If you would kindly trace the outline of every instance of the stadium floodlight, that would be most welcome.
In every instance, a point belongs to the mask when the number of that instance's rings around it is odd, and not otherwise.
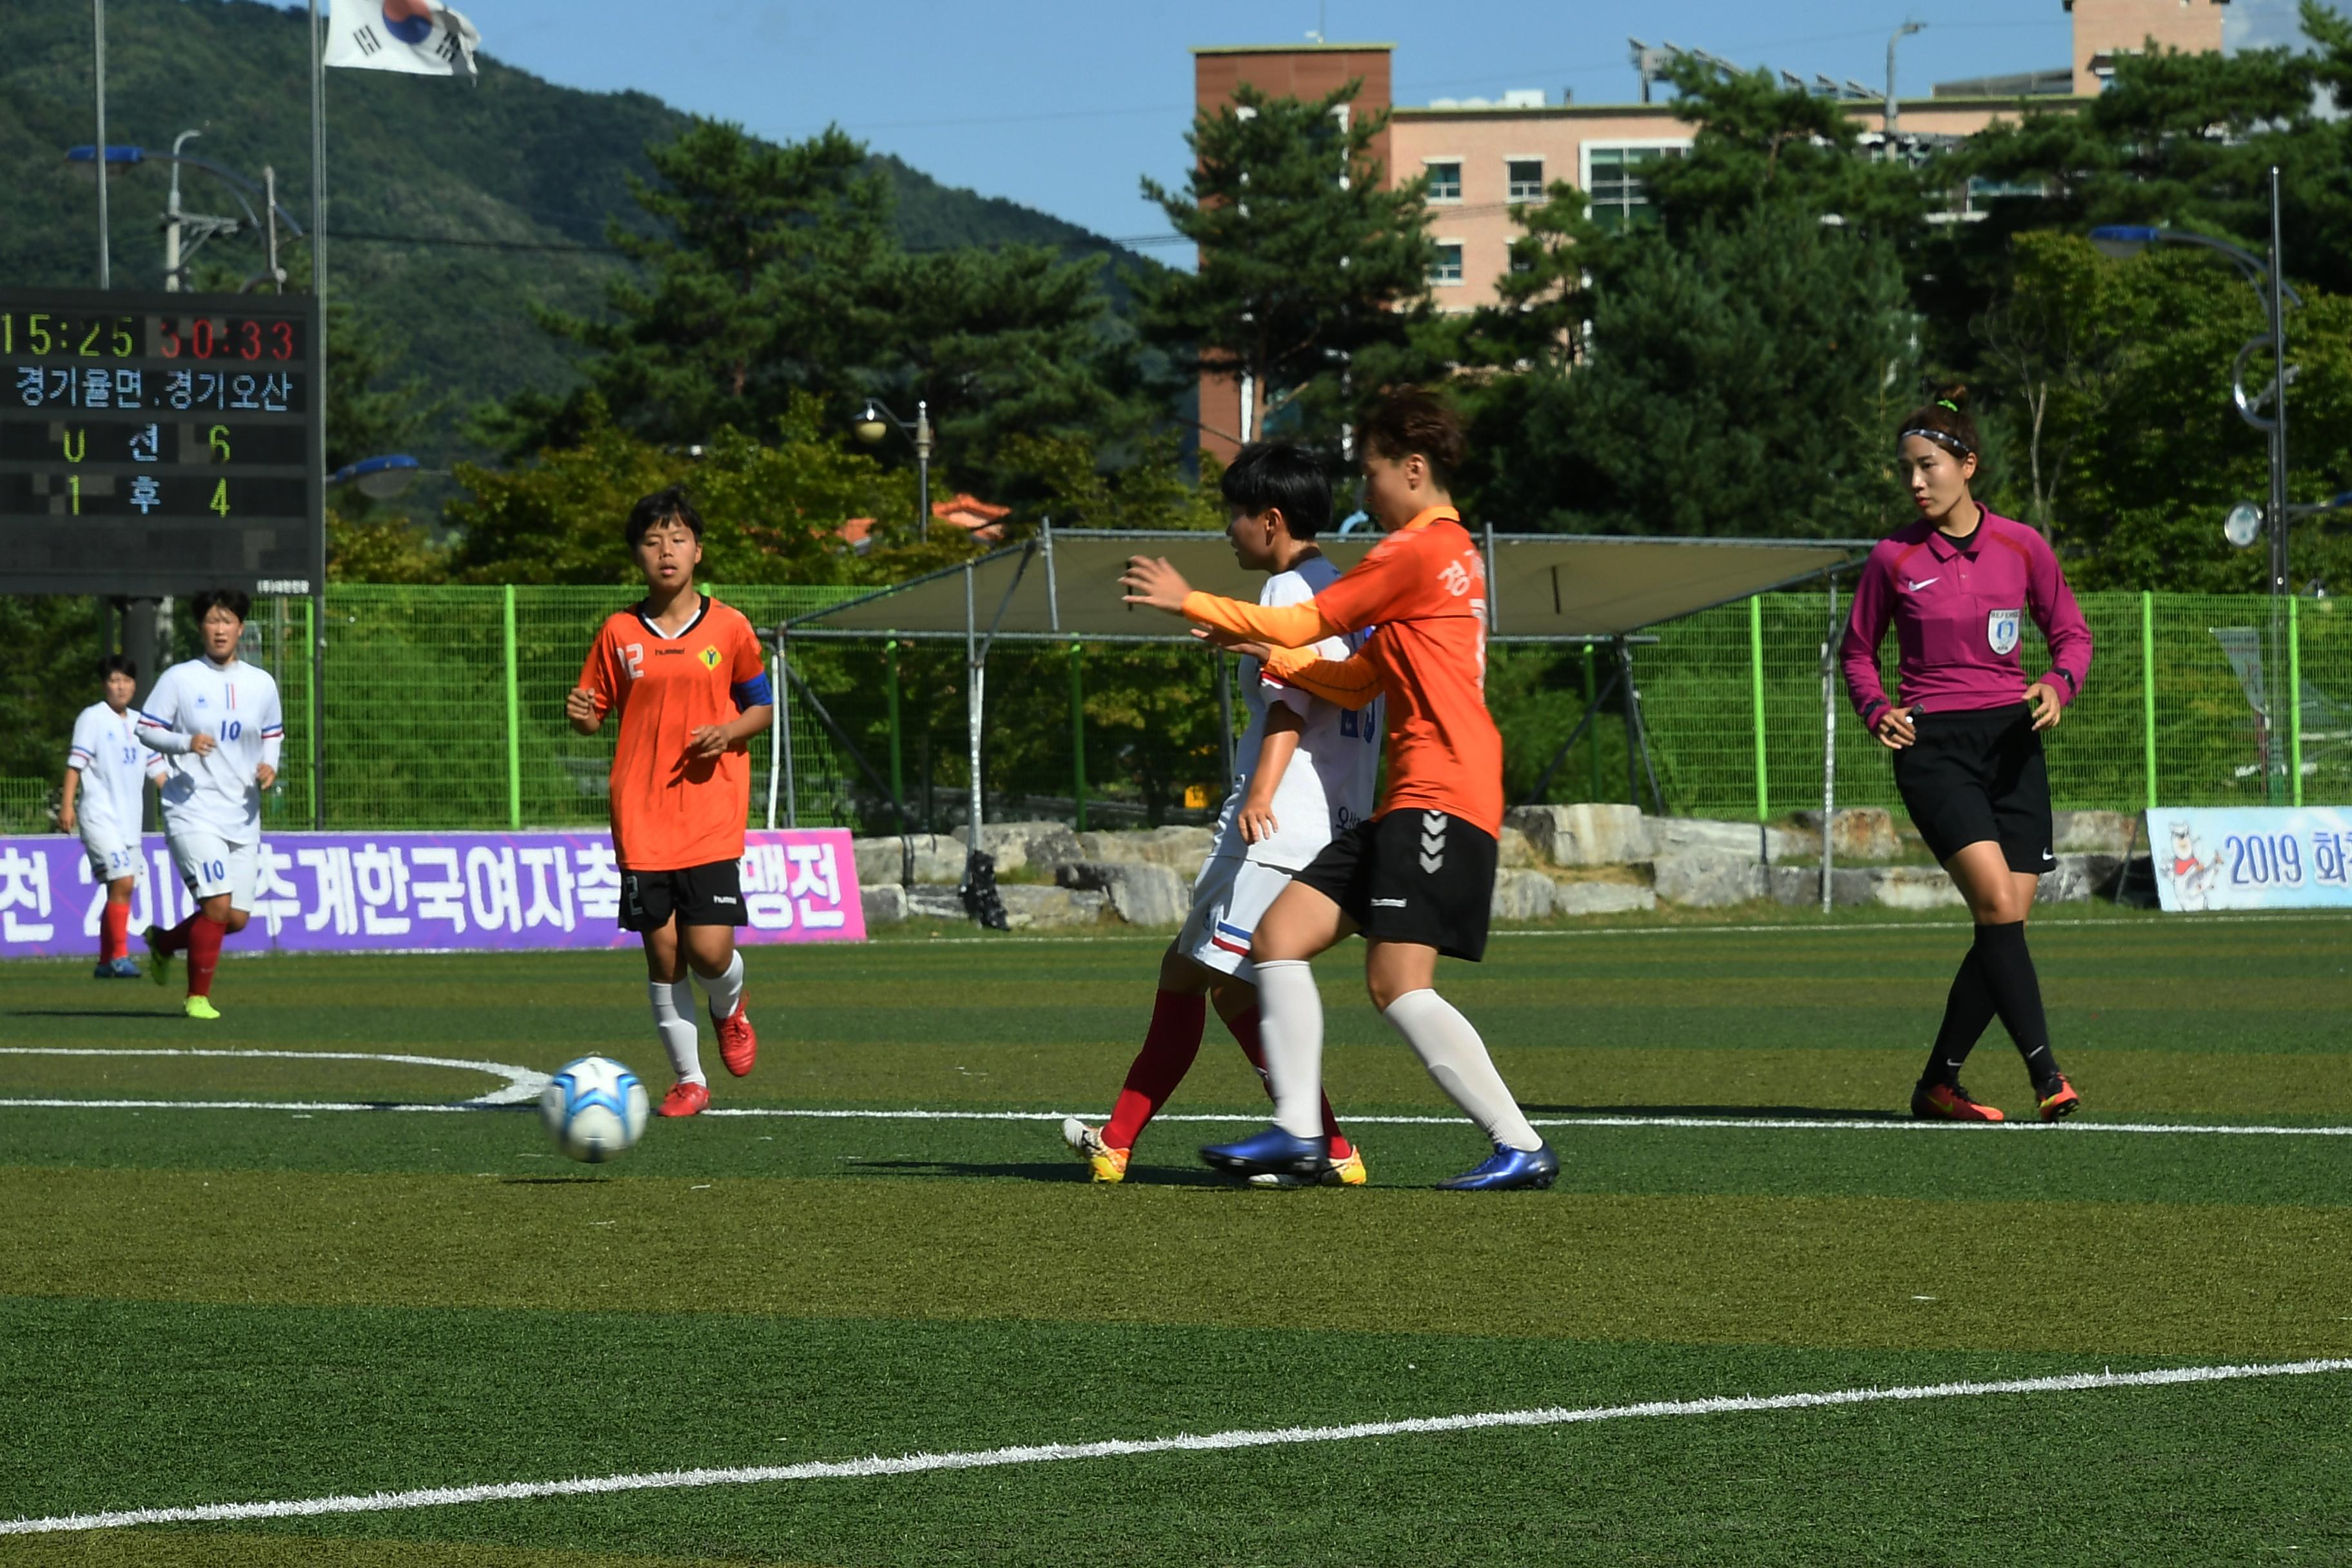
[[[364,495],[374,500],[393,500],[405,493],[425,471],[415,457],[397,454],[374,457],[352,462],[327,478],[326,483],[331,488],[350,483]]]
[[[928,421],[928,400],[918,400],[918,416],[911,424],[897,416],[884,401],[869,395],[852,430],[861,443],[871,447],[883,441],[893,425],[908,437],[916,449],[919,472],[917,504],[918,540],[927,541],[929,512],[928,474],[933,446],[933,431]]]

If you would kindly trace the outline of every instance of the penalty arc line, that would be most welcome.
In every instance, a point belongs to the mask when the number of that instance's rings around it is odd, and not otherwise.
[[[483,1060],[396,1053],[271,1049],[260,1048],[0,1047],[0,1056],[45,1056],[90,1058],[146,1057],[342,1061],[375,1061],[467,1070],[507,1079],[507,1086],[465,1101],[419,1108],[457,1109],[514,1105],[535,1100],[548,1081],[548,1075],[530,1068]],[[243,1102],[206,1102],[209,1109],[278,1109],[276,1105]],[[384,1105],[353,1104],[346,1106],[303,1106],[305,1110],[335,1109],[365,1110],[388,1109]],[[152,1101],[96,1102],[121,1108],[148,1109]],[[53,1104],[57,1101],[0,1100],[0,1103]],[[188,1102],[163,1101],[166,1105]]]
[[[1969,1397],[2168,1386],[2352,1372],[2352,1358],[2275,1363],[2206,1365],[2134,1373],[2078,1373],[2023,1379],[1667,1401],[1578,1408],[1550,1407],[1327,1426],[1234,1430],[1150,1439],[1037,1445],[784,1465],[623,1474],[558,1480],[494,1483],[274,1501],[150,1508],[0,1521],[0,1535],[47,1534],[161,1524],[223,1522],[389,1511],[491,1502],[753,1484],[862,1479],[1176,1453],[1212,1452],[1486,1430],[1586,1425],[1616,1420],[1772,1412]]]

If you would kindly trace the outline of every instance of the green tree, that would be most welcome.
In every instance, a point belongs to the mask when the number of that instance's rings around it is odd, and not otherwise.
[[[1428,315],[1427,282],[1436,252],[1427,235],[1423,183],[1417,178],[1390,189],[1372,150],[1388,117],[1352,112],[1360,84],[1351,83],[1315,101],[1278,98],[1244,85],[1231,106],[1198,116],[1187,138],[1195,167],[1181,193],[1145,178],[1143,193],[1164,209],[1173,228],[1201,247],[1197,271],[1171,271],[1139,285],[1141,333],[1185,372],[1221,371],[1252,377],[1258,416],[1249,436],[1270,430],[1314,442],[1335,439],[1356,402],[1382,382],[1412,374],[1414,327]]]

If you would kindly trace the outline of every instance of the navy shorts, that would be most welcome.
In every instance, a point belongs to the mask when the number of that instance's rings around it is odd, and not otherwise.
[[[1998,841],[2012,871],[2040,874],[2054,869],[2053,810],[2042,736],[2032,728],[2032,709],[2022,703],[1988,710],[1913,712],[1916,743],[1894,753],[1894,777],[1915,826],[1940,863],[1971,842]]]

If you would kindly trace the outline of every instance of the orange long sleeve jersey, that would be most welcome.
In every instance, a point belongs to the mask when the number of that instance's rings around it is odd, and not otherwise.
[[[1198,592],[1188,595],[1181,610],[1187,618],[1287,648],[1301,648],[1325,637],[1374,627],[1357,657],[1346,661],[1277,661],[1277,673],[1346,706],[1360,706],[1377,692],[1388,701],[1388,781],[1375,816],[1407,807],[1444,811],[1497,835],[1502,822],[1502,747],[1484,699],[1486,585],[1481,553],[1453,508],[1431,508],[1383,539],[1365,559],[1310,601],[1294,605],[1263,606]]]

